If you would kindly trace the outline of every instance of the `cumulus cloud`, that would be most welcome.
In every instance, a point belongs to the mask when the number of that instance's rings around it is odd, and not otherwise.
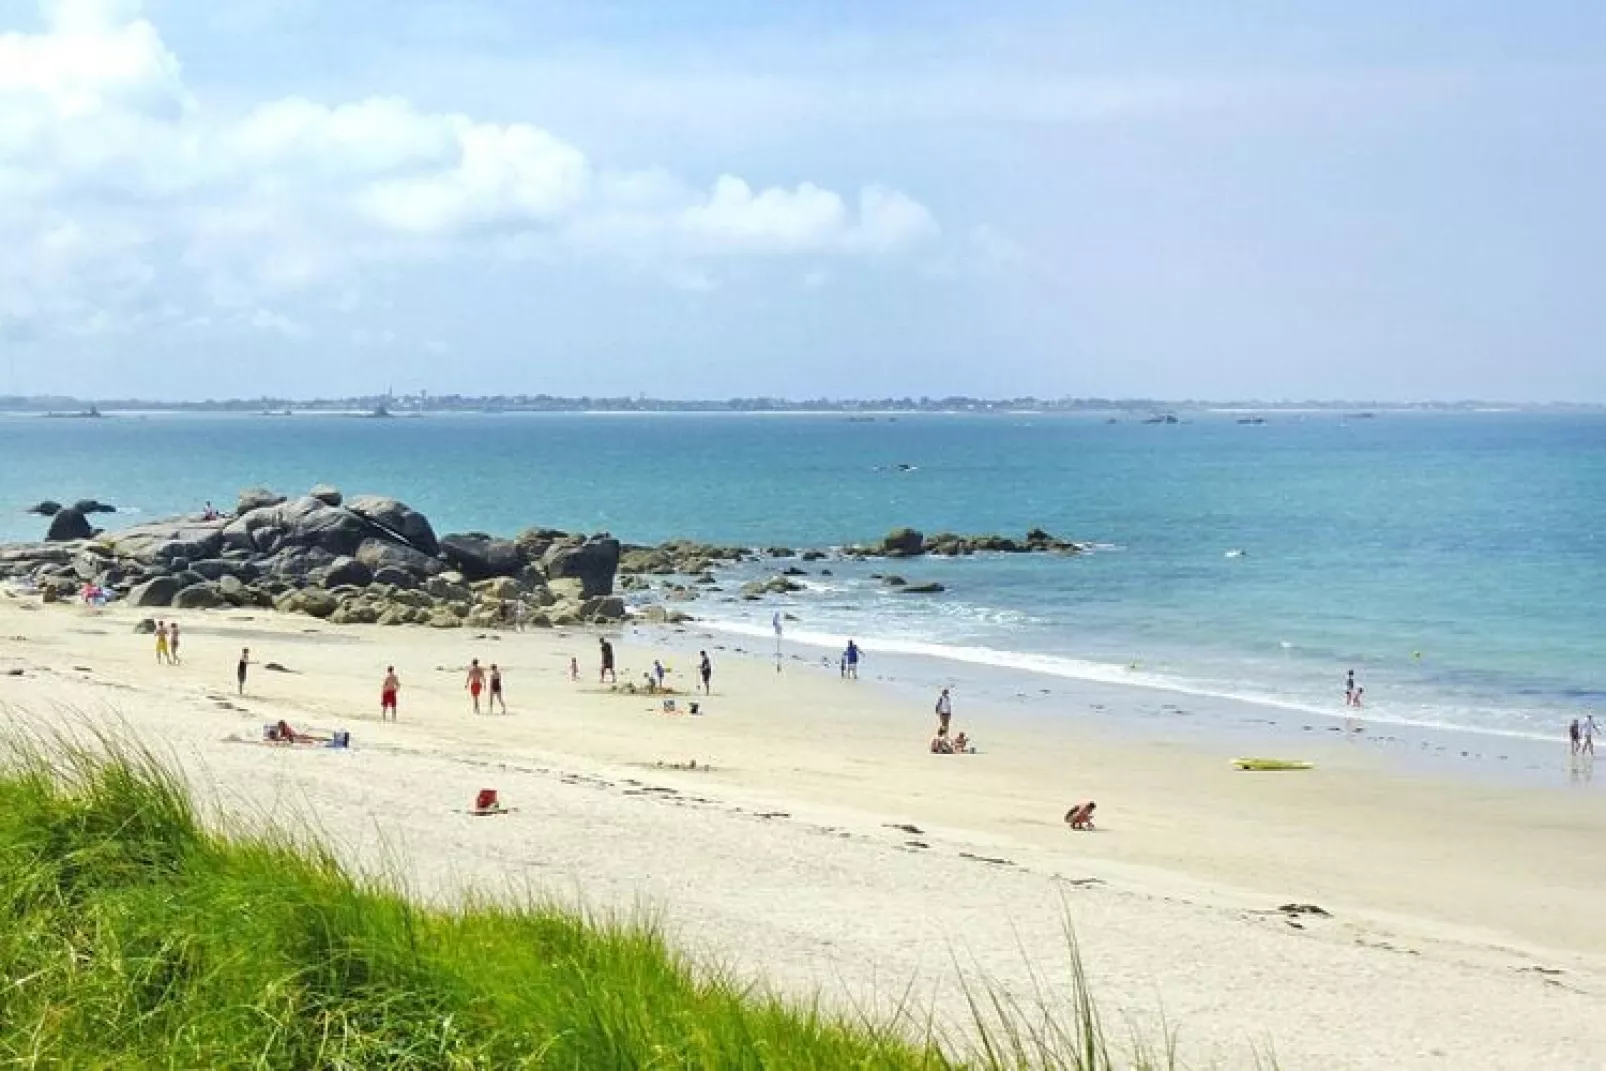
[[[704,191],[658,169],[624,173],[596,166],[580,149],[532,123],[491,121],[426,108],[394,96],[330,104],[293,96],[234,111],[213,109],[186,86],[180,61],[130,0],[45,0],[38,30],[0,33],[0,280],[11,293],[0,301],[0,313],[20,322],[72,304],[44,294],[44,287],[130,294],[144,290],[154,306],[164,285],[187,286],[265,330],[287,333],[280,314],[257,315],[267,299],[339,280],[375,263],[402,266],[460,254],[475,241],[573,256],[655,263],[665,281],[709,280],[713,258],[889,256],[937,235],[939,226],[927,208],[901,192],[870,184],[850,198],[808,182],[758,189],[728,173]]]

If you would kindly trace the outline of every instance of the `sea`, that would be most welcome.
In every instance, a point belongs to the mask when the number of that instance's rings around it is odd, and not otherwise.
[[[37,500],[96,497],[119,507],[97,523],[116,526],[232,502],[240,488],[261,485],[293,494],[325,481],[352,493],[387,493],[428,513],[439,531],[513,533],[532,524],[613,535],[643,544],[678,536],[755,547],[824,548],[877,540],[891,528],[1021,535],[1034,526],[1092,547],[1084,554],[988,554],[952,560],[765,562],[735,569],[725,590],[687,605],[702,624],[771,651],[779,613],[787,655],[832,663],[849,636],[876,659],[917,659],[933,679],[1014,681],[1017,695],[1054,693],[1018,682],[1086,681],[1141,686],[1161,693],[1247,699],[1298,718],[1342,718],[1345,673],[1365,688],[1368,721],[1555,740],[1571,718],[1606,709],[1606,418],[1591,412],[1269,412],[1190,412],[1174,424],[1145,422],[1144,414],[551,414],[472,413],[369,419],[334,414],[254,415],[120,413],[95,420],[0,414],[0,541],[39,539],[47,522],[23,511]],[[803,591],[755,604],[733,598],[734,585],[789,565],[804,567]],[[940,595],[900,594],[885,575],[944,584]]]

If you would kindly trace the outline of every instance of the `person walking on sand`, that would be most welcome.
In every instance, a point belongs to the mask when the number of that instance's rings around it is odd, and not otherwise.
[[[248,668],[252,664],[249,648],[243,648],[237,664],[237,693],[242,696],[247,682]]]
[[[181,664],[180,647],[180,628],[177,622],[173,622],[169,630],[169,663],[175,665]]]
[[[170,663],[169,629],[165,621],[158,620],[154,635],[155,639],[156,658],[159,665]]]
[[[706,651],[700,651],[699,673],[701,688],[705,695],[711,695],[711,684],[712,666],[711,661]]]
[[[1595,753],[1594,739],[1597,728],[1596,722],[1592,712],[1587,712],[1581,727],[1581,741],[1580,752],[1592,757]]]
[[[577,657],[571,656],[569,671],[571,682],[578,682],[580,678],[580,670]]]
[[[1570,723],[1568,731],[1570,746],[1570,753],[1575,756],[1579,754],[1581,747],[1582,728],[1579,719],[1575,718]]]
[[[489,698],[487,706],[487,713],[494,713],[497,706],[500,705],[502,714],[507,712],[503,690],[503,681],[502,674],[497,664],[493,663],[490,668],[489,681]]]
[[[939,734],[943,736],[947,735],[952,715],[952,702],[949,688],[943,687],[934,707],[939,720]]]
[[[611,682],[616,684],[617,680],[614,665],[614,650],[612,644],[604,637],[599,637],[600,662],[599,677],[599,683]]]
[[[391,721],[397,720],[398,702],[400,682],[393,666],[388,666],[382,685],[381,696],[381,720],[385,721],[388,714]]]
[[[472,660],[466,678],[465,687],[470,693],[475,714],[481,713],[480,704],[480,697],[485,685],[485,673],[477,658]]]
[[[843,675],[848,679],[858,679],[858,668],[861,652],[854,640],[850,638],[844,651],[843,664]]]
[[[653,663],[652,673],[657,689],[662,692],[665,688],[665,680],[667,672],[660,659],[655,659]]]

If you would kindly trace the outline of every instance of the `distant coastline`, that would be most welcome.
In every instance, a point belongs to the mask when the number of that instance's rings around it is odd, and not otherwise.
[[[63,416],[98,416],[108,412],[177,413],[234,413],[268,416],[292,416],[297,414],[412,415],[427,413],[758,413],[839,414],[868,419],[878,415],[976,413],[1078,413],[1127,414],[1139,418],[1189,413],[1332,413],[1354,417],[1396,412],[1531,412],[1606,413],[1606,404],[1577,402],[1517,403],[1483,400],[1397,402],[1357,400],[1172,400],[1137,398],[982,398],[965,396],[858,399],[792,399],[772,397],[685,400],[638,397],[563,397],[547,395],[386,395],[296,399],[275,397],[193,400],[127,399],[85,399],[62,396],[0,396],[0,412]]]

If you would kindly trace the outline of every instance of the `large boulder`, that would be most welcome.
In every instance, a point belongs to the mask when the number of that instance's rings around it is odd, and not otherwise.
[[[380,496],[356,496],[345,503],[347,509],[377,526],[398,541],[402,542],[427,555],[436,555],[440,549],[436,535],[427,517],[396,499]]]
[[[334,486],[324,483],[319,483],[311,488],[308,493],[309,497],[316,499],[330,506],[342,506],[343,498],[342,492]]]
[[[217,587],[209,582],[204,582],[181,588],[174,597],[171,604],[173,608],[193,610],[217,608],[225,603]]]
[[[163,607],[170,606],[181,588],[179,582],[172,577],[158,576],[131,589],[127,598],[128,605],[135,607]]]
[[[416,588],[421,581],[412,572],[392,566],[386,565],[374,570],[372,583],[402,590]]]
[[[582,583],[582,596],[588,598],[611,595],[622,549],[618,540],[605,536],[592,538],[580,544],[558,544],[549,549],[543,561],[545,571],[550,579],[579,579]]]
[[[338,557],[322,575],[321,582],[324,587],[331,588],[346,586],[366,587],[373,580],[373,572],[367,565],[353,557]]]
[[[882,552],[889,556],[912,556],[921,554],[924,548],[924,536],[919,530],[905,527],[892,530],[882,541]]]
[[[236,518],[224,527],[222,536],[225,547],[253,551],[259,554],[271,554],[285,547],[314,548],[336,555],[354,555],[361,542],[371,533],[371,527],[362,517],[349,510],[332,506],[309,496],[294,501],[252,510]]]
[[[243,515],[257,509],[279,505],[287,501],[286,496],[276,493],[266,488],[258,487],[240,491],[238,498],[236,510],[236,515]]]
[[[51,500],[45,500],[26,510],[26,512],[43,516],[49,517],[53,516],[63,508],[61,503]]]
[[[106,534],[104,540],[115,556],[147,564],[180,559],[197,562],[215,558],[223,548],[223,521],[196,521],[179,519],[174,521],[156,522],[116,530]]]
[[[555,543],[571,539],[568,533],[556,529],[537,527],[531,527],[518,534],[514,539],[520,551],[530,563],[539,563]]]
[[[334,564],[339,556],[317,548],[288,547],[259,562],[269,576],[298,581],[305,581],[307,577]]]
[[[275,609],[285,613],[302,613],[319,618],[328,618],[339,606],[339,601],[336,596],[320,588],[304,588],[289,592],[275,601]]]
[[[116,507],[99,501],[95,499],[85,499],[77,501],[72,507],[83,514],[110,513],[116,513]]]
[[[49,542],[62,542],[91,539],[95,533],[84,514],[72,508],[66,508],[59,511],[53,516],[45,538]]]
[[[525,564],[517,546],[513,541],[493,538],[479,533],[446,535],[439,540],[440,550],[447,563],[471,582],[505,576],[510,576],[518,572]]]
[[[418,577],[432,576],[444,571],[445,565],[440,559],[416,549],[409,545],[380,538],[369,538],[360,543],[355,558],[376,572],[388,568],[403,571]]]

